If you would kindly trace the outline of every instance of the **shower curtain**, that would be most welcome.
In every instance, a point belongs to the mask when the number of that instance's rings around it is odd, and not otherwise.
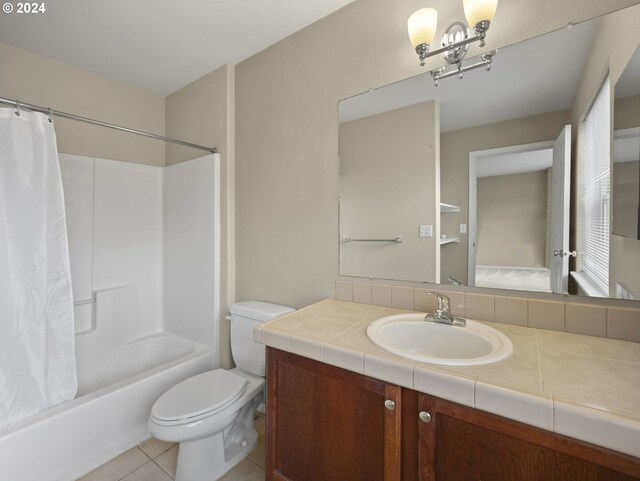
[[[54,127],[48,116],[40,113],[20,111],[12,108],[0,108],[0,426],[16,421],[74,397],[77,389],[74,343],[74,321],[69,258],[61,174],[58,159]]]

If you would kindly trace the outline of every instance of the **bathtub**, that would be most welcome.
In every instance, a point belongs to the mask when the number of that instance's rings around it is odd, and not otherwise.
[[[76,335],[76,351],[78,375],[78,393],[76,398],[30,417],[0,428],[0,481],[72,481],[149,437],[147,423],[151,407],[157,398],[170,387],[186,378],[213,368],[214,358],[211,350],[180,337],[167,333],[158,333],[107,349],[94,345],[95,336]]]

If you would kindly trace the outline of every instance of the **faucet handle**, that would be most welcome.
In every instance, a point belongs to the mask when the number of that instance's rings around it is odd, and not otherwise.
[[[437,310],[443,312],[450,312],[450,298],[446,295],[436,291],[427,291],[427,293],[436,296],[437,302]]]
[[[444,312],[450,312],[450,298],[446,295],[438,293],[437,298],[438,306],[438,310],[440,310]]]

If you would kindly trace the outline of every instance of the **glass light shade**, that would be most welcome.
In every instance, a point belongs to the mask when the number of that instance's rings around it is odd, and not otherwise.
[[[414,48],[424,43],[431,45],[434,38],[437,26],[437,11],[432,8],[425,8],[415,11],[409,18],[407,22],[409,37]]]
[[[487,21],[491,22],[493,19],[497,8],[498,0],[463,0],[464,12],[469,25],[473,28],[477,24],[483,21]]]

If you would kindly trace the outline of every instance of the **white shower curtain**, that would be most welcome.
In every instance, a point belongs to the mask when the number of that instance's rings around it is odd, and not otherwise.
[[[12,108],[0,108],[0,426],[16,421],[74,397],[77,390],[74,344],[74,324],[70,269],[61,175],[53,124],[46,115],[34,112],[17,111]]]

